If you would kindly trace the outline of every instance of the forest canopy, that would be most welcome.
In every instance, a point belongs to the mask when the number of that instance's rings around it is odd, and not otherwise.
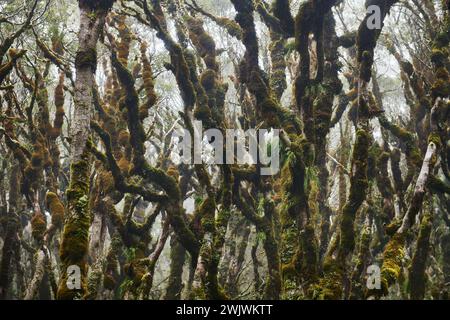
[[[285,300],[450,299],[450,45],[450,0],[0,0],[0,300]]]

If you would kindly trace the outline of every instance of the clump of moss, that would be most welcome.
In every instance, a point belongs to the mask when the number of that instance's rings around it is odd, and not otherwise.
[[[44,152],[42,144],[38,143],[37,142],[34,146],[34,150],[32,154],[31,160],[31,164],[33,168],[38,168],[42,166],[44,161],[44,156],[43,152]]]
[[[319,281],[312,285],[309,290],[308,294],[312,299],[319,300],[338,300],[342,298],[343,278],[344,272],[342,267],[338,261],[329,258],[325,260],[323,270],[323,277],[320,278]]]
[[[229,34],[239,40],[241,40],[243,35],[242,30],[238,24],[233,20],[229,19],[225,17],[218,17],[216,21],[218,25],[226,29]]]
[[[105,289],[110,290],[114,290],[116,286],[116,282],[112,275],[108,274],[105,274],[103,280],[103,285]]]
[[[429,143],[433,142],[439,149],[442,145],[441,139],[438,133],[433,132],[429,134],[428,141]]]
[[[180,175],[180,174],[178,170],[175,166],[172,165],[168,167],[167,173],[168,175],[175,179],[175,181],[179,181]]]
[[[123,158],[122,156],[118,162],[118,167],[119,167],[121,171],[123,176],[127,177],[129,175],[130,169],[130,162],[124,155]]]
[[[201,204],[199,208],[198,209],[198,213],[201,218],[201,222],[202,228],[204,232],[214,232],[215,228],[215,221],[214,217],[215,211],[215,207],[216,207],[214,199],[211,197],[207,197]]]
[[[147,42],[142,42],[140,47],[142,64],[142,75],[146,97],[146,102],[141,106],[139,110],[140,116],[141,121],[148,117],[148,113],[151,107],[155,104],[157,99],[154,86],[153,73],[152,67],[150,62],[147,56]]]
[[[439,66],[441,66],[445,64],[447,55],[440,49],[436,48],[435,47],[432,51],[430,58],[433,63]]]
[[[133,281],[133,285],[137,288],[142,282],[144,276],[147,272],[147,268],[149,264],[149,260],[147,259],[135,259],[129,263],[124,266],[124,271],[127,276]]]
[[[206,91],[208,91],[214,88],[216,84],[216,75],[215,71],[211,69],[206,69],[201,75],[200,80],[202,85]]]
[[[54,96],[54,102],[56,109],[55,117],[54,121],[53,126],[50,130],[49,135],[51,138],[56,139],[61,133],[61,129],[63,124],[65,112],[64,109],[64,75],[65,74],[61,73],[58,85],[55,89]]]
[[[383,262],[381,270],[382,291],[387,295],[388,288],[398,280],[402,272],[402,263],[404,256],[405,235],[400,233],[396,233],[390,240],[386,246],[384,251],[383,258]]]
[[[445,79],[437,79],[433,84],[431,89],[432,91],[433,97],[446,97],[450,96],[450,85],[448,80],[449,78],[447,73]]]
[[[46,200],[47,206],[51,214],[52,220],[52,224],[58,227],[61,227],[63,223],[64,219],[64,214],[65,210],[64,206],[57,195],[58,194],[56,194],[52,192],[48,192],[46,196]]]
[[[86,218],[82,218],[66,224],[63,231],[63,240],[61,244],[60,255],[61,259],[69,265],[75,264],[84,258],[87,252],[88,246],[88,239],[89,237],[88,230],[90,226],[90,221]]]
[[[402,223],[403,222],[399,219],[394,219],[385,227],[385,231],[387,235],[392,236],[395,234],[400,227]]]
[[[43,239],[46,229],[46,223],[45,216],[39,212],[36,212],[33,216],[31,220],[32,234],[33,238],[40,243]]]
[[[33,146],[33,151],[31,155],[31,161],[27,163],[25,168],[22,186],[22,190],[25,195],[30,196],[32,192],[32,189],[37,190],[42,179],[43,175],[42,169],[48,157],[48,152],[43,146],[42,136],[37,132],[33,132],[33,138],[36,140]]]
[[[79,69],[87,68],[91,68],[91,69],[94,73],[97,67],[97,51],[94,49],[90,48],[85,51],[78,51],[75,58],[75,66]]]
[[[218,70],[218,66],[216,60],[216,45],[213,38],[204,30],[203,26],[203,22],[199,19],[188,16],[187,15],[186,20],[190,35],[191,40],[206,64],[207,68],[214,70]]]
[[[130,134],[125,130],[121,130],[119,133],[118,139],[118,143],[122,146],[126,147],[129,143],[130,138]]]

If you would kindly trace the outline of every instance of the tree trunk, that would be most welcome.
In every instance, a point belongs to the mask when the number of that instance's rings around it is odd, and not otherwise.
[[[88,234],[91,221],[91,215],[88,208],[89,190],[89,177],[91,165],[86,146],[90,135],[90,124],[92,108],[93,87],[95,82],[95,74],[97,63],[97,54],[96,47],[105,22],[106,15],[113,5],[113,0],[105,1],[93,1],[79,0],[80,18],[80,27],[78,36],[79,46],[75,63],[76,70],[75,93],[75,108],[72,125],[70,154],[71,158],[70,172],[70,185],[67,191],[68,209],[68,214],[66,218],[60,252],[62,264],[62,272],[57,295],[59,299],[67,299],[82,298],[86,293],[87,258],[89,238]],[[67,269],[71,266],[79,266],[81,273],[81,287],[70,290],[66,284],[68,278]]]

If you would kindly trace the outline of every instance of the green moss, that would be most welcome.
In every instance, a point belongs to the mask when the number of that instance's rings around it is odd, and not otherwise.
[[[344,259],[347,255],[353,251],[355,244],[355,239],[354,222],[356,215],[356,213],[364,200],[365,200],[368,186],[367,171],[367,163],[370,138],[367,132],[363,129],[359,129],[356,134],[356,139],[352,157],[353,169],[351,179],[350,193],[347,202],[343,208],[340,229],[340,239],[339,254],[341,259]]]
[[[218,17],[216,22],[222,27],[225,28],[230,35],[238,39],[239,40],[241,40],[243,36],[242,30],[238,24],[233,20],[224,17],[220,17],[219,19]]]
[[[136,289],[140,286],[146,273],[148,269],[150,260],[148,259],[135,259],[130,262],[124,266],[124,271],[127,276],[131,279],[133,283],[133,287]]]
[[[216,205],[214,199],[211,197],[207,197],[202,203],[199,209],[199,214],[202,218],[201,223],[202,221],[202,227],[205,232],[214,232],[215,228],[215,209]]]
[[[68,204],[68,216],[65,223],[60,250],[60,256],[62,263],[62,274],[58,290],[58,299],[72,299],[79,296],[83,296],[86,291],[86,262],[88,249],[89,235],[89,230],[91,222],[91,216],[88,209],[89,201],[89,169],[88,154],[87,147],[80,160],[71,164],[71,177],[69,187],[66,192]],[[81,270],[83,287],[79,290],[69,290],[66,285],[67,275],[67,268],[72,265],[77,265]]]
[[[438,66],[442,66],[445,64],[447,56],[441,49],[434,48],[432,51],[430,58],[432,62]]]
[[[63,240],[61,244],[60,253],[61,260],[68,265],[75,264],[84,258],[87,252],[88,246],[88,239],[89,237],[88,230],[90,226],[90,220],[86,218],[82,218],[66,224],[64,228],[63,235]]]
[[[301,251],[303,255],[301,260],[302,266],[302,278],[310,280],[314,279],[317,274],[318,258],[318,249],[317,240],[315,236],[314,226],[310,223],[305,226],[305,227],[300,236]]]
[[[408,283],[411,299],[417,300],[418,299],[423,299],[425,295],[426,276],[425,272],[426,264],[429,252],[430,241],[430,237],[432,226],[432,222],[431,215],[427,214],[423,216],[420,227],[416,248],[414,252],[410,268],[409,269]]]
[[[80,69],[87,68],[91,68],[95,73],[95,71],[97,67],[97,53],[95,49],[88,49],[85,51],[78,51],[75,58],[75,66]]]
[[[313,299],[318,300],[338,300],[342,298],[343,288],[343,278],[344,272],[342,266],[336,261],[330,258],[327,258],[324,263],[323,270],[324,276],[317,282],[310,287],[308,295]]]
[[[385,231],[387,235],[392,236],[395,234],[400,227],[402,223],[402,220],[400,219],[394,219],[385,227]]]
[[[443,98],[450,96],[450,85],[447,76],[447,78],[446,80],[442,79],[439,79],[434,82],[431,89],[434,97],[445,97]]]
[[[434,142],[433,143],[438,147],[436,148],[440,148],[442,145],[441,139],[438,133],[433,132],[429,135],[428,139],[428,143]]]
[[[396,233],[390,240],[386,246],[384,251],[383,258],[383,262],[381,270],[382,289],[385,294],[387,294],[388,288],[396,282],[399,278],[402,272],[402,263],[404,256],[405,235],[403,234]]]
[[[428,188],[432,189],[434,191],[441,193],[445,193],[450,194],[450,185],[444,181],[438,178],[434,175],[430,175],[432,176],[429,176],[427,183]]]

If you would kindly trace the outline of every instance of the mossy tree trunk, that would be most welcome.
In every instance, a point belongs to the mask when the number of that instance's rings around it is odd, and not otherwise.
[[[0,300],[5,300],[10,298],[11,291],[10,291],[14,273],[12,269],[13,263],[14,253],[17,249],[19,245],[18,233],[20,225],[20,221],[17,212],[20,196],[18,183],[20,174],[18,163],[13,163],[10,175],[9,198],[8,209],[6,213],[8,217],[5,224],[5,231],[2,252],[0,270]]]
[[[71,159],[70,176],[70,184],[67,193],[68,207],[60,251],[62,264],[61,268],[62,272],[58,290],[58,299],[69,299],[82,298],[86,291],[87,262],[89,230],[91,222],[91,214],[89,210],[89,180],[91,165],[90,157],[87,151],[87,145],[90,133],[90,123],[91,119],[94,78],[97,65],[97,44],[104,25],[106,17],[113,4],[114,0],[102,1],[98,0],[94,1],[79,0],[80,18],[80,27],[78,35],[79,45],[75,63],[76,70],[75,93],[75,108],[72,125],[70,155]],[[77,289],[68,289],[67,284],[68,277],[67,270],[73,264],[81,269],[81,287]]]
[[[165,299],[172,300],[180,300],[183,288],[182,276],[183,274],[183,268],[186,258],[186,251],[184,248],[176,238],[177,237],[172,236],[170,243],[171,247],[170,256],[171,257],[170,270],[168,284],[165,295]]]

